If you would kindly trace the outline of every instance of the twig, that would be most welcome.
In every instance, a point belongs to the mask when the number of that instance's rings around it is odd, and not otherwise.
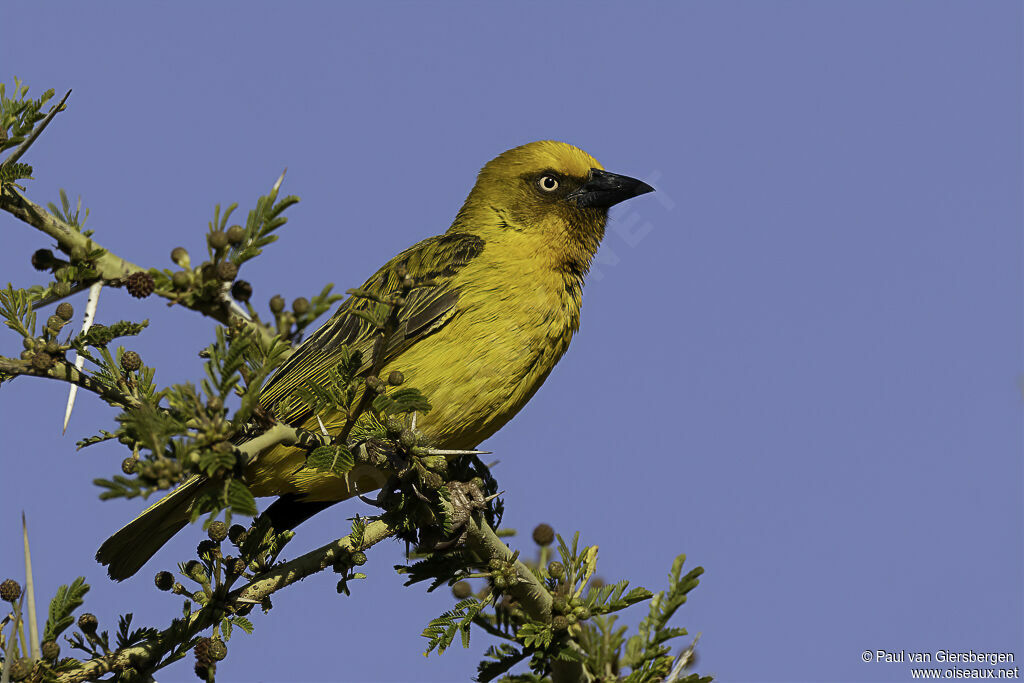
[[[71,93],[70,89],[58,104],[52,108],[45,118],[41,122],[21,144],[17,149],[13,152],[0,164],[0,168],[16,163],[20,157],[24,155],[39,136],[59,112],[62,110]]]

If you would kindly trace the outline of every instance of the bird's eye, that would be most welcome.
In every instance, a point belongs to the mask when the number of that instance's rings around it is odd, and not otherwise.
[[[559,186],[558,180],[554,177],[550,175],[546,175],[539,178],[538,184],[541,190],[545,192],[554,192]]]

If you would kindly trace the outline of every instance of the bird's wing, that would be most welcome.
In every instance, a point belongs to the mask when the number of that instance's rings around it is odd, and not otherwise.
[[[428,286],[416,287],[406,298],[406,302],[399,312],[399,325],[384,353],[385,364],[417,342],[441,327],[455,314],[460,291],[451,284],[453,276],[483,251],[484,241],[476,236],[463,233],[448,233],[424,240],[399,254],[374,274],[361,289],[383,297],[399,290],[401,279],[399,275],[400,266],[418,282],[427,282]],[[327,322],[299,346],[269,381],[261,393],[261,404],[265,407],[272,407],[303,384],[322,382],[339,360],[337,350],[342,344],[361,351],[364,360],[361,373],[370,369],[374,332],[370,324],[351,312],[358,309],[379,317],[386,312],[386,306],[361,297],[349,297]],[[309,417],[307,410],[298,405],[287,413],[276,417],[286,423],[297,424]]]

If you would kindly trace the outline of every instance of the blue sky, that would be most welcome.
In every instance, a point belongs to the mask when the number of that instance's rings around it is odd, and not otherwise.
[[[258,298],[310,296],[326,281],[353,288],[401,248],[446,229],[483,163],[510,146],[550,137],[582,146],[611,170],[647,178],[659,191],[617,208],[585,293],[581,332],[530,406],[489,442],[519,546],[530,552],[529,530],[540,521],[601,547],[599,574],[659,589],[675,554],[707,571],[675,622],[701,635],[698,670],[726,681],[903,681],[910,665],[861,662],[863,650],[1023,651],[1022,418],[1022,9],[1016,2],[829,2],[413,4],[270,3],[142,5],[7,2],[0,77],[73,92],[69,106],[24,160],[37,168],[28,194],[39,203],[82,194],[97,240],[138,263],[167,267],[174,245],[198,251],[215,203],[248,206],[288,167],[285,190],[302,197],[278,243],[242,271]],[[85,606],[112,629],[120,611],[157,626],[179,613],[181,603],[152,588],[152,573],[189,556],[201,532],[183,532],[136,579],[114,587],[91,558],[99,543],[143,507],[141,501],[100,503],[90,480],[116,472],[124,452],[102,447],[75,454],[73,441],[109,423],[114,411],[82,395],[66,438],[59,435],[66,388],[21,379],[0,391],[3,477],[0,540],[16,549],[22,509],[28,516],[41,595],[83,573],[94,587]],[[273,612],[230,643],[222,680],[467,681],[489,640],[477,633],[470,649],[422,658],[424,624],[452,604],[448,596],[405,587],[391,569],[403,551],[394,543],[372,552],[365,580],[349,599],[334,595],[332,575],[316,576],[277,596]],[[110,290],[102,294],[99,321],[149,317],[153,325],[133,346],[164,382],[196,380],[212,325],[197,316]],[[48,240],[3,214],[0,282],[38,283],[27,259]],[[299,529],[294,554],[342,535],[361,503],[335,507]],[[13,550],[0,558],[0,575],[21,575]],[[158,680],[195,680],[186,662]],[[9,333],[0,352],[17,356],[21,343]]]

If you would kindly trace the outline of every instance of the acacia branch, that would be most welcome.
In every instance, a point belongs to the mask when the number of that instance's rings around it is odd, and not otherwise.
[[[378,520],[365,526],[362,544],[357,548],[348,535],[288,562],[283,563],[231,593],[226,601],[230,611],[236,611],[242,606],[260,602],[274,593],[304,578],[332,566],[337,559],[349,552],[368,548],[395,534],[396,530]],[[108,654],[83,662],[80,667],[55,677],[59,683],[79,683],[96,679],[112,671],[119,671],[129,667],[142,671],[156,663],[176,646],[187,641],[205,629],[215,625],[225,610],[224,605],[210,604],[188,616],[183,629],[180,624],[173,625],[141,645],[117,650]]]
[[[46,378],[70,383],[78,386],[95,394],[109,403],[128,409],[139,405],[138,400],[130,395],[115,391],[109,387],[98,382],[88,374],[77,369],[73,364],[58,360],[48,370],[39,370],[33,367],[30,361],[7,358],[0,356],[0,372],[12,377],[21,376],[30,376]]]
[[[62,250],[69,253],[75,246],[90,251],[100,248],[105,252],[95,260],[95,268],[104,282],[119,285],[132,273],[150,270],[118,256],[92,239],[55,217],[8,185],[0,193],[0,209],[49,236],[55,240]],[[157,290],[156,294],[229,326],[239,320],[246,326],[258,331],[264,342],[268,343],[276,336],[275,332],[263,325],[232,313],[228,299],[208,300],[197,300],[191,303],[186,303],[170,296],[168,292]]]

